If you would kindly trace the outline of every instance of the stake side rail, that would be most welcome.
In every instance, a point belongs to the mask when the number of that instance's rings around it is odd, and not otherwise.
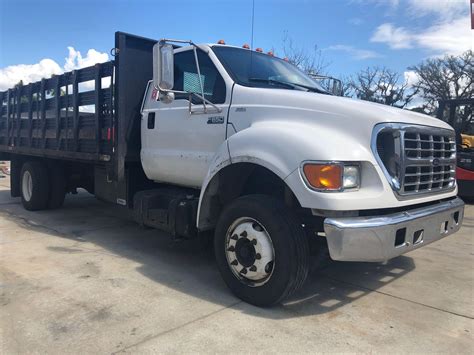
[[[73,160],[90,161],[111,161],[115,143],[113,135],[114,127],[114,60],[66,73],[26,85],[20,83],[13,88],[0,93],[0,152]]]

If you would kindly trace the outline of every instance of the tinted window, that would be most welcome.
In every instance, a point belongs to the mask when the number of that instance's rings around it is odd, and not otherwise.
[[[175,70],[174,75],[175,81],[173,90],[192,92],[201,95],[201,88],[194,55],[194,51],[188,49],[188,51],[177,53],[174,58]],[[211,102],[216,104],[225,102],[225,84],[223,79],[218,72],[208,55],[198,49],[198,57],[200,69],[201,79],[204,91],[205,98]],[[176,99],[188,99],[189,95],[176,95]],[[201,103],[199,99],[193,99],[193,103]]]

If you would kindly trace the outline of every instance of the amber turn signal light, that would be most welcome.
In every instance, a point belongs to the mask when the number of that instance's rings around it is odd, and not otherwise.
[[[338,190],[342,188],[342,175],[343,169],[341,165],[333,164],[325,164],[309,163],[304,165],[303,170],[304,175],[309,185],[314,188],[320,190]]]

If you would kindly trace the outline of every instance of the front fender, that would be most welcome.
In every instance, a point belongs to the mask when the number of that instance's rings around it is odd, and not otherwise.
[[[208,228],[205,218],[202,217],[208,213],[206,207],[209,202],[209,197],[215,194],[218,184],[217,177],[222,170],[232,164],[245,163],[249,163],[266,168],[275,174],[283,180],[291,173],[290,166],[286,164],[274,154],[278,153],[265,150],[263,146],[259,149],[257,145],[253,149],[246,151],[237,148],[245,142],[239,142],[233,145],[235,149],[232,155],[230,151],[229,146],[230,141],[234,141],[240,134],[236,134],[221,145],[211,162],[206,176],[202,184],[197,215],[197,227],[202,230]],[[246,140],[244,136],[244,141]]]
[[[217,176],[221,170],[232,164],[241,163],[250,163],[261,166],[269,170],[282,179],[293,193],[301,205],[305,207],[316,207],[315,199],[319,201],[319,195],[307,189],[302,180],[288,177],[299,175],[298,169],[302,161],[308,160],[347,161],[373,161],[373,156],[367,148],[361,144],[359,139],[331,126],[300,123],[288,121],[273,121],[257,122],[231,136],[220,147],[212,161],[202,185],[198,210],[197,225],[199,229],[207,229],[210,225],[203,216],[209,216],[208,208],[210,201],[210,197],[216,193],[219,186]]]
[[[231,136],[219,148],[210,165],[202,185],[197,218],[197,225],[200,230],[208,227],[204,217],[210,214],[207,207],[210,202],[209,198],[214,195],[218,186],[217,176],[220,171],[231,164],[242,163],[250,163],[264,167],[272,172],[285,182],[300,203],[305,202],[307,198],[303,196],[306,192],[301,180],[295,179],[286,179],[298,170],[301,163],[306,160],[334,160],[349,161],[370,160],[371,155],[355,138],[321,125],[316,128],[312,125],[288,121],[268,121],[255,123]]]

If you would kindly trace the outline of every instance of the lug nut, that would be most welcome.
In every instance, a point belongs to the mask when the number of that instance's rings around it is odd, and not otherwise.
[[[234,266],[237,265],[238,265],[238,261],[236,260],[235,260],[230,263],[230,264]]]
[[[227,251],[234,252],[235,250],[234,246],[230,246],[227,250]]]
[[[273,267],[273,261],[272,261],[268,263],[267,264],[265,267],[265,271],[266,273],[270,273],[272,271]]]
[[[255,256],[256,259],[259,260],[261,259],[261,254],[257,253]]]
[[[231,236],[231,239],[234,240],[238,240],[238,238],[237,234],[235,234]]]
[[[248,232],[244,231],[239,235],[245,238],[247,237],[247,233]]]
[[[249,269],[250,271],[255,272],[257,271],[257,267],[254,265],[252,265]]]

